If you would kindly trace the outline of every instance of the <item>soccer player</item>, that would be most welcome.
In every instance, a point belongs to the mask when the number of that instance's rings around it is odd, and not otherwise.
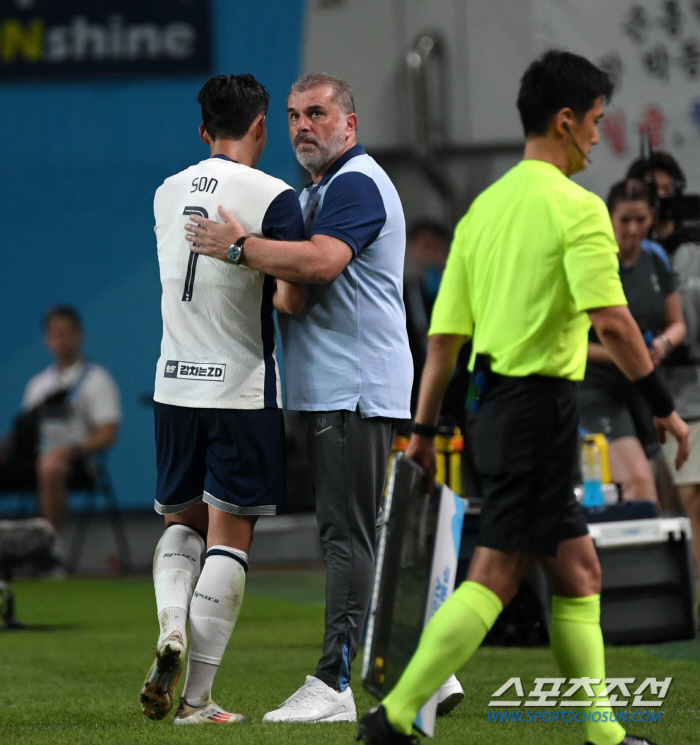
[[[532,561],[538,561],[547,574],[553,594],[550,628],[551,646],[563,677],[599,679],[591,685],[597,697],[604,687],[605,664],[600,622],[600,568],[581,508],[572,494],[573,468],[578,451],[576,384],[584,375],[590,322],[615,361],[648,401],[659,427],[678,439],[677,468],[688,456],[688,429],[660,381],[638,327],[628,309],[619,278],[616,241],[604,202],[568,179],[586,166],[591,148],[599,141],[597,126],[613,88],[609,77],[583,57],[551,50],[529,67],[522,79],[517,103],[526,136],[524,160],[479,196],[458,225],[432,317],[428,357],[422,378],[415,430],[407,454],[435,474],[434,434],[441,401],[460,349],[469,336],[473,341],[471,365],[491,374],[474,431],[475,461],[485,495],[477,546],[466,580],[436,613],[422,634],[418,649],[392,692],[360,721],[359,738],[372,745],[409,743],[415,715],[446,677],[468,661],[516,590]],[[593,745],[650,745],[649,741],[626,734],[604,699],[598,699],[595,709],[602,717],[584,723],[586,741]],[[592,701],[580,690],[584,707]]]
[[[156,549],[153,568],[160,633],[155,659],[141,690],[142,711],[151,719],[163,719],[170,709],[187,646],[186,625],[189,618],[191,640],[186,681],[174,724],[229,724],[245,719],[225,711],[211,700],[212,683],[241,609],[253,527],[259,515],[273,515],[284,506],[285,454],[279,375],[275,358],[273,307],[293,312],[283,284],[258,271],[240,265],[240,252],[231,251],[226,263],[192,253],[182,230],[190,214],[213,215],[222,203],[246,226],[247,233],[287,240],[303,238],[303,221],[296,193],[283,182],[254,169],[266,143],[267,92],[251,75],[212,77],[197,96],[202,110],[201,139],[210,147],[212,156],[167,179],[156,192],[154,208],[162,290],[163,337],[154,394],[157,462],[156,511],[165,516],[166,528]]]
[[[412,366],[402,293],[405,246],[405,222],[399,197],[388,176],[357,142],[353,93],[345,81],[323,74],[309,74],[294,82],[287,101],[289,132],[298,160],[313,178],[300,197],[305,220],[306,242],[283,243],[247,236],[244,228],[222,209],[223,225],[193,215],[187,229],[191,240],[200,245],[192,249],[224,260],[230,245],[244,241],[243,264],[290,281],[311,283],[306,308],[295,316],[279,316],[285,364],[287,408],[300,412],[305,429],[315,494],[317,517],[328,568],[326,587],[326,621],[322,655],[314,674],[279,707],[264,716],[264,722],[356,721],[356,709],[350,685],[350,669],[358,649],[372,588],[377,521],[396,419],[409,418]],[[440,691],[444,710],[454,706],[464,695],[455,677]],[[297,291],[293,303],[303,302]]]

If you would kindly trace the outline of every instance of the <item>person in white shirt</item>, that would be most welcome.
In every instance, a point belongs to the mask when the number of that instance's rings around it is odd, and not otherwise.
[[[276,281],[265,273],[240,265],[241,245],[231,245],[226,262],[192,253],[183,228],[190,214],[215,217],[221,202],[237,216],[250,234],[285,240],[299,240],[304,234],[302,213],[296,194],[286,183],[254,169],[266,143],[265,117],[270,96],[251,75],[221,76],[208,80],[198,96],[203,118],[199,136],[211,149],[210,157],[167,179],[155,194],[154,209],[162,292],[163,337],[154,393],[157,462],[156,511],[165,516],[166,528],[154,554],[154,581],[160,630],[156,656],[139,695],[143,714],[158,721],[170,711],[187,647],[186,628],[189,619],[191,641],[185,685],[174,724],[232,724],[245,718],[225,711],[211,700],[212,684],[241,608],[253,529],[259,515],[273,515],[285,508],[285,449],[279,373],[275,357],[273,307],[290,312],[300,307],[306,289]]]
[[[20,445],[16,433],[0,464],[0,491],[37,488],[41,514],[58,530],[64,521],[67,494],[70,488],[88,488],[95,478],[91,457],[109,449],[116,442],[121,416],[120,396],[114,380],[104,368],[86,359],[81,352],[84,337],[80,315],[70,306],[59,305],[50,309],[43,318],[45,344],[54,358],[54,363],[30,379],[26,386],[23,399],[23,421],[34,428],[34,440]]]

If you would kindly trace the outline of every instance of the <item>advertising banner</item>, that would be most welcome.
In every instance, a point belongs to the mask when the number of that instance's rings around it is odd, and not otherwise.
[[[13,0],[4,0],[0,5],[0,80],[73,79],[102,77],[201,74],[209,72],[211,56],[210,0],[141,0],[135,3],[124,0]]]

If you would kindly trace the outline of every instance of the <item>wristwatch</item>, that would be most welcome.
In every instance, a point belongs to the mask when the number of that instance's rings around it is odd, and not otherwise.
[[[227,253],[228,260],[230,263],[238,265],[242,259],[243,249],[243,245],[249,236],[244,235],[228,248]]]

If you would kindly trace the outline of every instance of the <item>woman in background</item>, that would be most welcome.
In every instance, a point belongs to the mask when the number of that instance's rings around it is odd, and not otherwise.
[[[646,238],[655,218],[652,192],[647,184],[633,178],[615,184],[610,190],[607,203],[619,249],[620,275],[629,308],[647,343],[652,361],[658,367],[671,350],[683,342],[686,331],[676,279],[663,248]],[[610,442],[610,465],[612,482],[622,486],[622,496],[624,500],[643,499],[658,501],[654,476],[649,461],[661,457],[661,450],[652,414],[647,404],[633,385],[615,365],[592,328],[589,337],[587,370],[579,391],[581,429],[591,433],[603,432]]]

